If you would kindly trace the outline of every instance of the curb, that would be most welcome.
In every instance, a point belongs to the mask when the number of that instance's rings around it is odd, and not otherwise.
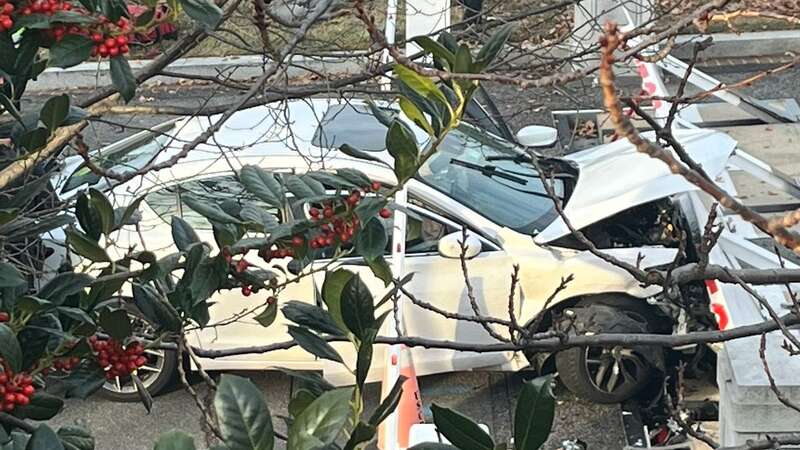
[[[682,59],[692,58],[692,43],[701,41],[709,37],[713,38],[713,44],[702,52],[701,56],[702,60],[715,59],[784,55],[788,53],[800,54],[800,30],[782,30],[778,31],[749,32],[737,33],[717,33],[710,35],[679,35],[676,40],[676,44],[671,54]]]
[[[242,55],[223,57],[199,57],[178,59],[168,66],[168,71],[178,73],[199,76],[214,76],[233,81],[248,80],[261,75],[265,64],[261,55]],[[101,62],[85,62],[67,69],[49,68],[40,74],[37,79],[28,84],[27,91],[34,92],[41,92],[63,89],[91,89],[111,85],[108,60]],[[308,76],[317,73],[336,73],[341,74],[360,71],[364,62],[358,58],[346,59],[335,57],[297,57],[293,59],[290,66],[283,72],[283,76],[292,77]],[[155,76],[147,81],[144,85],[161,84],[176,84],[178,78],[163,76]],[[136,73],[149,64],[150,60],[129,60],[132,70]],[[267,66],[271,61],[266,61]]]
[[[692,43],[712,36],[714,44],[704,51],[702,55],[703,59],[716,59],[750,57],[770,55],[800,54],[800,30],[781,31],[750,32],[737,34],[731,33],[719,33],[711,35],[682,35],[677,37],[675,47],[671,53],[678,58],[690,58],[692,53]],[[262,55],[241,55],[243,56],[186,58],[177,60],[169,66],[169,71],[199,76],[217,76],[222,74],[224,78],[237,81],[247,80],[260,75],[264,66]],[[67,69],[49,68],[39,75],[38,80],[29,83],[27,90],[33,92],[42,92],[63,89],[91,89],[111,84],[108,61],[84,63]],[[367,62],[358,58],[345,58],[334,56],[328,57],[294,57],[292,64],[284,73],[288,78],[314,74],[315,72],[344,74],[359,72]],[[144,84],[175,84],[178,79],[170,77],[156,76]],[[146,66],[149,60],[130,60],[130,65],[135,72]]]

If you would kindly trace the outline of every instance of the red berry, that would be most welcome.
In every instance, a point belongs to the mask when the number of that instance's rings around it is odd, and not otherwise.
[[[392,214],[390,210],[386,208],[383,208],[380,212],[379,214],[382,218],[386,219],[390,218]]]
[[[4,399],[6,403],[14,403],[16,399],[16,395],[13,393],[7,393],[6,395],[5,393]]]
[[[17,393],[16,396],[16,403],[20,405],[24,405],[28,404],[29,400],[27,396],[25,394],[21,393]]]
[[[324,209],[323,214],[325,218],[331,218],[334,214],[333,208],[327,207],[325,208]]]
[[[299,247],[303,245],[304,241],[304,239],[300,236],[294,236],[292,239],[292,245],[295,247]]]
[[[7,412],[11,412],[15,408],[15,404],[10,402],[3,404],[3,409]]]
[[[309,245],[311,246],[311,248],[315,249],[319,248],[320,245],[316,239],[315,239],[311,241]]]
[[[120,52],[123,54],[127,54],[129,51],[129,47],[126,43],[126,45],[122,45],[120,48]]]
[[[119,48],[117,47],[110,47],[109,50],[109,56],[111,57],[115,57],[119,55]]]
[[[0,312],[0,323],[3,322],[8,322],[10,319],[10,315],[6,312]]]
[[[252,288],[251,287],[246,285],[241,288],[241,292],[243,296],[250,296],[252,292]]]
[[[8,381],[8,377],[5,373],[1,372],[0,373],[0,384],[6,384]]]
[[[98,52],[101,57],[103,57],[108,56],[109,52],[108,48],[103,44],[101,44],[98,48]]]
[[[126,36],[122,35],[118,36],[117,35],[116,41],[118,46],[122,46],[128,44],[128,39]]]
[[[31,396],[35,391],[35,389],[32,385],[28,385],[24,387],[23,386],[22,393],[27,396]]]
[[[105,39],[104,44],[109,50],[117,46],[116,40],[114,38],[110,37],[109,37]]]
[[[31,15],[33,11],[32,12],[32,8],[28,7],[26,7],[22,10],[22,14],[26,16],[29,15]]]
[[[72,9],[72,4],[65,2],[62,5],[62,9],[66,11],[68,11]]]
[[[96,43],[101,43],[103,40],[103,35],[99,33],[96,32],[92,34],[92,40]]]
[[[373,181],[370,186],[372,191],[379,191],[381,187],[381,183],[377,182],[378,181]]]
[[[309,214],[312,218],[316,218],[319,217],[320,213],[319,209],[313,207],[309,209]]]
[[[14,7],[12,4],[8,3],[7,3],[3,5],[2,12],[5,14],[10,14],[14,11]]]
[[[140,356],[136,359],[135,363],[137,367],[140,367],[146,364],[147,360],[144,356]]]

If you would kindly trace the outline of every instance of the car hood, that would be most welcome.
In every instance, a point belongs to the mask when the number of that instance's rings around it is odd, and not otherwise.
[[[625,139],[569,155],[564,158],[574,164],[579,172],[576,185],[564,209],[565,214],[574,228],[579,229],[632,207],[679,193],[698,189],[679,175],[673,174],[665,163],[640,152]],[[727,161],[736,146],[736,141],[724,133],[710,130],[695,129],[675,131],[674,136],[684,147],[686,151],[711,177],[715,177],[725,169]],[[570,230],[560,216],[534,237],[536,243],[544,244],[569,234]],[[655,138],[653,133],[645,133],[644,137],[651,140]]]

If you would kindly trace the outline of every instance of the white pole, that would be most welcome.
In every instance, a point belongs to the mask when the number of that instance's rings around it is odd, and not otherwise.
[[[392,269],[393,277],[397,279],[402,278],[404,271],[406,216],[404,209],[407,198],[407,191],[404,187],[395,194],[394,203],[401,207],[394,210],[394,214],[392,238]],[[400,345],[393,345],[387,348],[384,373],[382,384],[382,398],[386,397],[399,378],[401,369],[400,361],[402,349]],[[382,450],[399,450],[399,416],[396,410],[382,422]],[[385,30],[385,38],[388,45],[394,45],[396,41],[397,7],[398,0],[388,0]],[[386,335],[390,337],[398,337],[397,329],[403,329],[402,313],[403,309],[401,297],[398,301],[397,311],[391,313],[388,328]],[[381,89],[388,92],[391,88],[391,76],[381,77]],[[388,63],[390,56],[388,50],[384,49],[381,62]]]

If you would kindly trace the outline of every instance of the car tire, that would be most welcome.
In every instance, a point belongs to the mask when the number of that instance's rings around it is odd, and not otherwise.
[[[170,385],[176,376],[179,362],[177,352],[173,350],[158,350],[156,351],[147,351],[148,363],[144,367],[151,367],[158,370],[143,371],[140,377],[151,396],[157,395]],[[117,402],[137,402],[142,401],[131,379],[116,379],[105,383],[98,393],[101,397]],[[135,329],[146,330],[150,326],[138,310],[134,307],[128,307],[129,317]]]
[[[659,358],[663,367],[663,352],[660,348],[646,347],[625,348],[618,346],[612,348],[606,347],[574,347],[555,353],[555,363],[559,377],[566,387],[575,394],[587,400],[597,403],[620,403],[631,398],[644,389],[653,377]],[[638,334],[651,332],[645,305],[627,297],[611,295],[601,295],[582,300],[575,307],[569,308],[574,315],[570,317],[565,316],[561,322],[572,322],[573,333],[580,335],[601,333]]]

